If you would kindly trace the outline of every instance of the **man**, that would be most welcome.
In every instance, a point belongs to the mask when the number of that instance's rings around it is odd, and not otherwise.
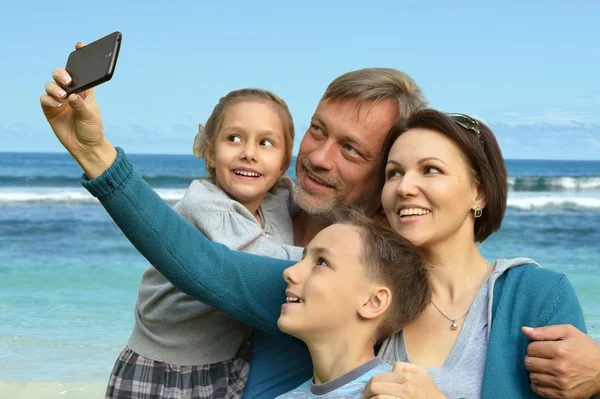
[[[295,245],[304,246],[322,229],[330,224],[332,212],[341,204],[352,203],[362,206],[364,210],[373,215],[379,206],[379,186],[381,182],[381,150],[388,131],[396,121],[425,106],[423,96],[418,86],[406,75],[396,70],[371,68],[347,73],[332,82],[317,107],[309,129],[303,138],[297,160],[297,201],[303,210],[294,221]],[[548,335],[529,330],[524,332],[530,338],[541,341],[532,343],[526,366],[532,373],[532,387],[539,393],[548,397],[587,397],[600,391],[600,356],[587,356],[600,352],[599,346],[584,335],[573,332],[567,337],[552,330]],[[98,178],[114,163],[118,153],[104,137],[98,108],[92,92],[71,96],[65,101],[59,86],[52,82],[46,85],[47,94],[41,97],[42,108],[57,137],[82,167],[90,179]],[[406,380],[405,373],[399,369],[382,376],[385,382],[400,383]],[[69,78],[63,68],[52,73],[55,81],[69,84]],[[372,384],[370,388],[374,394],[385,395],[390,384]],[[571,371],[588,370],[583,378]],[[560,367],[555,367],[555,360],[560,360]],[[153,265],[158,263],[149,258]],[[249,390],[246,397],[253,395]]]

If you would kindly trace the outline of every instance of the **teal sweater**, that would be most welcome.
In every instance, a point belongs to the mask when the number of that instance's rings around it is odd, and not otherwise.
[[[307,349],[303,343],[283,333],[276,327],[281,305],[285,300],[285,283],[282,277],[283,270],[291,265],[290,261],[268,258],[229,250],[226,246],[210,241],[166,204],[143,180],[133,168],[122,150],[118,149],[117,159],[103,175],[91,181],[84,176],[81,183],[99,200],[116,223],[142,255],[182,291],[266,333],[261,335],[262,344],[272,350],[255,351],[251,364],[252,376],[244,394],[245,398],[273,398],[296,387],[311,377],[312,371]],[[524,368],[524,359],[529,341],[521,334],[520,327],[524,325],[535,327],[557,324],[571,324],[586,332],[580,305],[572,288],[565,276],[530,264],[510,269],[495,282],[491,329],[482,389],[482,398],[538,397],[529,390],[528,374]]]

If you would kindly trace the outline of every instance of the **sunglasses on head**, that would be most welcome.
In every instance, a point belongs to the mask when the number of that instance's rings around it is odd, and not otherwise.
[[[454,122],[463,128],[471,131],[475,133],[478,139],[483,146],[483,141],[481,137],[481,133],[479,129],[479,122],[471,117],[465,114],[455,113],[447,113],[446,115],[450,117]]]

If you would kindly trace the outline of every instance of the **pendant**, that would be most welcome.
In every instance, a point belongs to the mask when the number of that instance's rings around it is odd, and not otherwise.
[[[456,330],[458,327],[458,323],[457,325],[456,320],[452,320],[451,328],[452,330]]]

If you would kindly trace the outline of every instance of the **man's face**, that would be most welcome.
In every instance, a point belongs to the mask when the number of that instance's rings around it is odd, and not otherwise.
[[[324,100],[320,102],[312,118],[311,123],[301,142],[296,164],[296,200],[300,207],[311,215],[328,218],[340,206],[350,203],[358,205],[367,211],[373,211],[379,206],[380,196],[378,184],[380,180],[381,168],[381,152],[385,138],[398,116],[397,106],[390,100],[376,102],[368,101],[359,106],[357,101],[352,99],[341,102]]]

